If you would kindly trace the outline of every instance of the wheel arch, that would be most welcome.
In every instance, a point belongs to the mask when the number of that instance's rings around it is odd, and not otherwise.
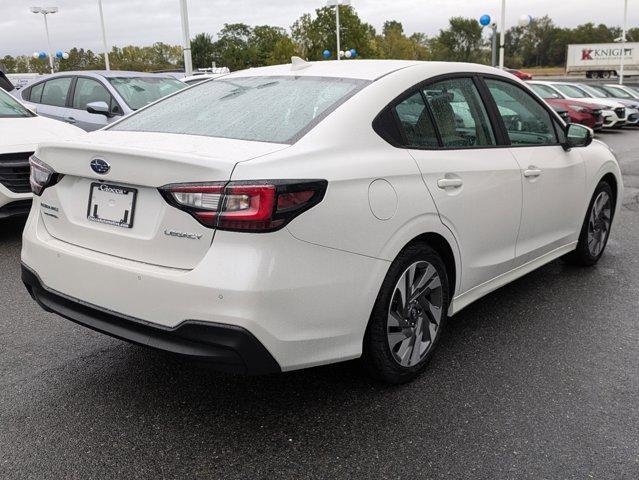
[[[455,255],[453,249],[447,239],[439,233],[431,232],[426,232],[415,237],[406,244],[398,254],[398,255],[405,249],[418,243],[425,243],[439,254],[445,266],[448,278],[449,290],[449,298],[452,300],[456,290],[457,275],[457,271]]]

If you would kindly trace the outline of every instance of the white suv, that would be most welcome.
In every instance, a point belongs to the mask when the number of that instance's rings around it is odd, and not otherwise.
[[[396,384],[411,379],[427,364],[447,319],[481,296],[559,257],[591,266],[602,256],[622,191],[621,175],[613,154],[582,125],[564,125],[555,112],[521,82],[496,69],[470,64],[399,61],[305,62],[298,59],[291,64],[240,71],[181,91],[73,144],[47,143],[32,158],[32,189],[37,196],[23,236],[23,280],[34,298],[46,309],[88,327],[132,342],[208,360],[222,369],[252,373],[279,372],[362,357],[364,365],[377,377]]]

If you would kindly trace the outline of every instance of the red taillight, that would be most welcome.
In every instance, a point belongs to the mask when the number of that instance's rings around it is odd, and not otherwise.
[[[324,195],[328,183],[324,180],[313,180],[309,181],[265,181],[189,184],[167,185],[159,190],[170,204],[189,213],[205,226],[224,230],[258,232],[274,231],[282,227],[296,216],[320,202]]]
[[[32,192],[39,197],[47,187],[54,185],[62,178],[62,175],[57,174],[51,167],[39,159],[34,154],[29,158],[30,170],[30,184]]]

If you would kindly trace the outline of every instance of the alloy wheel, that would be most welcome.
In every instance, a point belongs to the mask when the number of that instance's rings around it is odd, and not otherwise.
[[[443,295],[441,279],[435,267],[427,261],[419,261],[410,265],[400,277],[393,291],[388,313],[387,328],[387,337],[389,346],[395,361],[403,367],[412,367],[421,362],[429,352],[433,345],[440,327],[443,313]]]
[[[589,253],[595,258],[600,255],[605,245],[609,234],[611,222],[611,199],[609,195],[606,191],[601,191],[593,203],[588,223],[588,234],[587,241]]]

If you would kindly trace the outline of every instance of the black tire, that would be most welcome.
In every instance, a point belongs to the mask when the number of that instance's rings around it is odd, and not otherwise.
[[[390,384],[401,384],[414,379],[425,367],[431,358],[446,323],[449,300],[449,288],[447,272],[443,261],[437,252],[424,243],[418,243],[405,248],[391,264],[374,305],[364,339],[361,361],[366,371],[374,378]],[[438,275],[441,286],[425,289],[428,302],[441,303],[441,313],[439,323],[433,338],[429,327],[435,324],[433,315],[421,309],[420,324],[427,330],[419,340],[425,340],[426,335],[430,340],[427,349],[420,354],[421,342],[417,355],[425,355],[415,365],[405,366],[399,363],[389,344],[389,328],[396,328],[389,325],[390,309],[397,305],[396,288],[400,279],[410,267],[416,264],[420,267],[424,278],[432,273],[425,265],[430,264]],[[430,285],[435,285],[435,282],[426,282]],[[411,330],[407,327],[400,332]],[[413,340],[413,349],[415,344],[418,340]]]
[[[597,263],[604,252],[609,238],[610,228],[614,219],[614,214],[615,200],[612,189],[606,181],[601,181],[596,188],[590,202],[584,219],[576,249],[563,257],[566,262],[574,265],[583,266],[591,266]],[[610,200],[610,221],[601,249],[598,253],[593,253],[589,247],[588,243],[589,233],[589,223],[594,203],[602,192],[606,193]]]

